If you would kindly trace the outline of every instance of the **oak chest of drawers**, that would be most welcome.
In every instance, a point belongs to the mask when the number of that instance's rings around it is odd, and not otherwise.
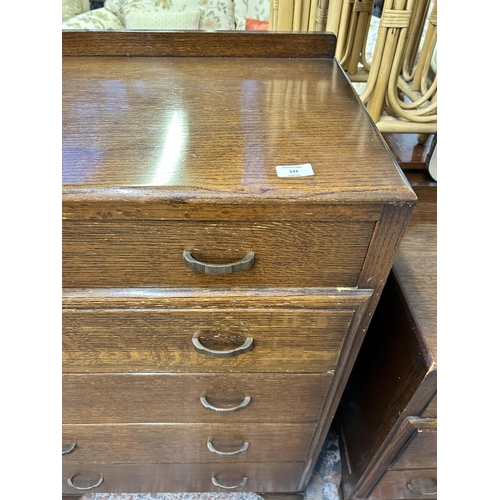
[[[63,493],[212,491],[297,492],[305,488],[415,203],[415,197],[333,56],[335,36],[323,34],[63,32]],[[312,167],[307,176],[295,176]]]

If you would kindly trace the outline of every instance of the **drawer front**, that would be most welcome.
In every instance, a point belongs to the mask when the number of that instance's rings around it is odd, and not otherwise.
[[[325,398],[333,377],[333,372],[317,374],[166,374],[162,375],[124,374],[63,374],[63,424],[143,423],[202,423],[206,422],[223,423],[273,423],[280,422],[298,423],[315,422],[319,420]],[[203,406],[201,398],[210,406],[219,409],[243,408],[229,413],[214,411]]]
[[[428,469],[437,468],[437,419],[426,419],[411,417],[407,419],[410,426],[404,426],[413,430],[401,451],[390,466],[391,469]]]
[[[191,492],[290,492],[295,490],[297,480],[304,464],[298,463],[274,464],[243,464],[195,464],[147,465],[83,465],[63,465],[62,493],[69,494],[92,492],[120,493]],[[241,486],[229,489],[214,485],[212,477],[220,485],[228,487]],[[75,487],[92,489],[80,490],[68,484],[68,478]],[[100,485],[92,488],[96,484]]]
[[[437,499],[437,469],[420,469],[417,470],[388,471],[369,496],[369,498],[376,499],[390,500],[395,499]]]
[[[219,223],[188,221],[98,221],[94,222],[63,221],[63,287],[181,287],[292,286],[310,287],[319,286],[352,287],[356,285],[375,223],[360,221],[334,222],[259,222],[252,221]],[[186,249],[198,260],[210,264],[224,264],[238,261],[251,251],[255,253],[255,264],[248,270],[222,275],[206,274],[186,267],[183,256]]]
[[[312,424],[240,424],[234,425],[214,424],[125,424],[123,425],[63,425],[63,450],[71,451],[63,456],[63,464],[82,464],[211,463],[249,462],[253,463],[270,462],[304,462],[316,426]]]
[[[63,372],[287,372],[323,372],[335,369],[345,337],[354,313],[353,309],[325,310],[256,309],[216,310],[184,309],[178,310],[142,310],[138,309],[63,310]],[[221,358],[213,357],[213,351],[233,351],[234,356]]]
[[[402,453],[396,459],[393,463],[390,468],[395,469],[426,468],[437,468],[437,431],[423,429],[417,431],[412,437],[410,441],[405,447]]]

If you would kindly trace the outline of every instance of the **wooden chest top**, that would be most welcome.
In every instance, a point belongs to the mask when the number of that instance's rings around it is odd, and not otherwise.
[[[62,145],[64,202],[117,200],[144,201],[153,199],[184,203],[212,202],[219,203],[322,204],[412,202],[415,197],[365,110],[335,59],[328,57],[301,58],[245,57],[120,57],[64,56],[63,61],[63,128]],[[305,164],[310,163],[314,172],[311,177],[279,178],[275,166]]]

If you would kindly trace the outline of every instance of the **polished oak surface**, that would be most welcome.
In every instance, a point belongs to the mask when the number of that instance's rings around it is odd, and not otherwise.
[[[411,192],[381,139],[334,59],[276,59],[142,57],[63,57],[63,201],[73,201],[84,195],[86,201],[120,199],[122,203],[132,199],[144,203],[168,197],[171,202],[189,202],[213,200],[244,203],[273,201],[287,204],[299,201],[305,202],[413,200]],[[315,176],[279,179],[274,168],[279,165],[311,163]],[[98,218],[106,219],[108,215],[104,212]]]
[[[306,32],[301,33],[240,31],[154,31],[113,30],[109,31],[99,30],[93,31],[63,30],[63,56],[128,56],[215,57],[237,57],[244,58],[252,57],[320,58],[333,58],[336,45],[336,38],[332,33]]]
[[[384,133],[383,136],[389,146],[401,168],[406,172],[411,171],[420,171],[427,174],[427,166],[430,160],[430,154],[432,151],[433,142],[435,135],[431,134],[424,143],[419,143],[419,134]]]

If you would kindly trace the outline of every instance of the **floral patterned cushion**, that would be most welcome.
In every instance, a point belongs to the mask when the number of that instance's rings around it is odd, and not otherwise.
[[[246,30],[246,20],[249,18],[265,21],[269,21],[270,4],[270,0],[234,0],[234,16],[237,30]]]
[[[124,24],[126,14],[134,10],[150,10],[156,7],[159,8],[167,9],[171,12],[175,12],[200,9],[200,29],[205,30],[234,30],[235,26],[233,0],[106,0],[105,7],[116,15]]]
[[[129,12],[125,16],[125,26],[127,29],[170,30],[198,30],[200,22],[200,10],[190,10],[175,12],[171,12],[164,9],[155,9],[153,10],[137,10]]]
[[[104,8],[101,8],[80,14],[62,23],[62,29],[72,29],[77,30],[84,29],[124,29],[124,25],[116,15]]]
[[[64,22],[79,14],[87,11],[90,9],[89,0],[62,0],[62,22]]]

